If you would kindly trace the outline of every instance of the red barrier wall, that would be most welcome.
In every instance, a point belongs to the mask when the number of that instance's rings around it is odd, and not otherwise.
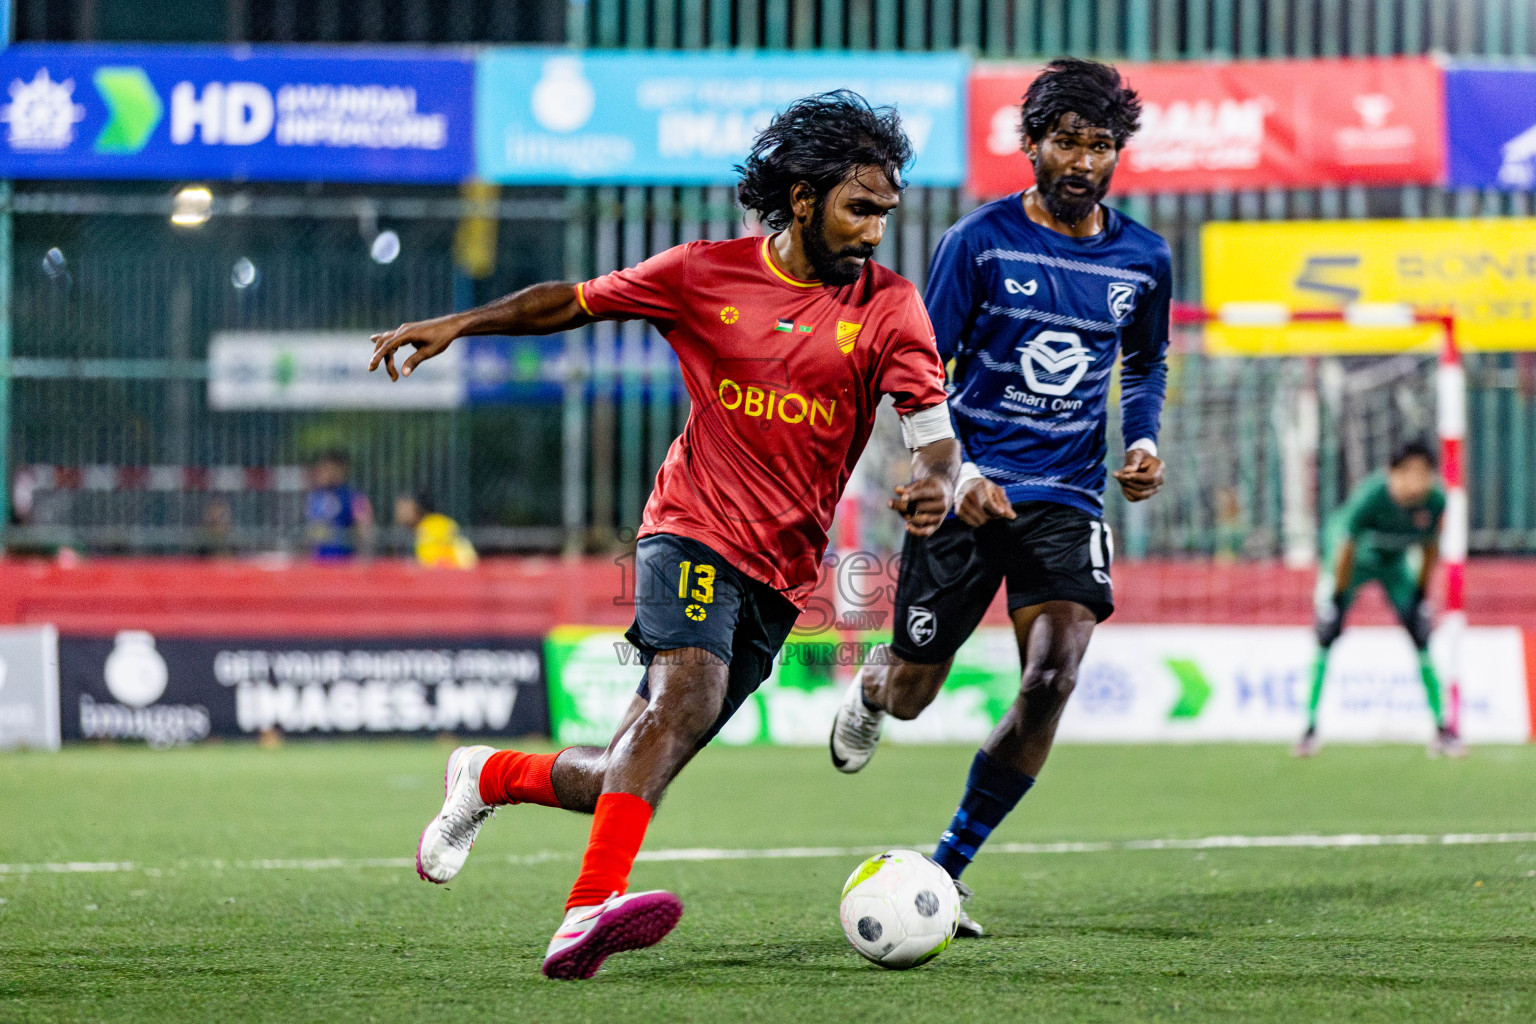
[[[340,566],[269,562],[124,559],[86,561],[69,568],[48,561],[0,560],[0,623],[54,623],[64,632],[105,635],[127,627],[180,636],[444,636],[541,634],[557,623],[626,625],[630,620],[628,563],[610,559],[492,558],[472,572],[426,570],[399,560]],[[1115,565],[1116,622],[1176,622],[1214,624],[1302,624],[1310,621],[1313,573],[1288,570],[1274,563],[1217,564],[1207,561],[1150,561]],[[1481,625],[1517,625],[1536,631],[1536,560],[1472,560],[1468,575],[1469,621]],[[1393,619],[1374,587],[1363,596],[1352,623],[1389,623]],[[869,606],[888,625],[892,576],[862,579],[860,592],[883,591]],[[1001,594],[988,614],[988,622],[1006,622]],[[831,580],[822,587],[823,609],[831,607]]]

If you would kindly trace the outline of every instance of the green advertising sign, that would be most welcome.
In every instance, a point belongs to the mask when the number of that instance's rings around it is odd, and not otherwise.
[[[772,674],[719,735],[720,742],[731,744],[823,745],[844,686],[876,645],[889,640],[889,633],[827,634],[795,637],[782,651]],[[606,745],[629,703],[644,672],[637,651],[625,641],[622,630],[606,627],[564,626],[554,628],[545,642],[552,732],[558,743]],[[916,722],[888,722],[886,736],[897,742],[979,742],[996,724],[1018,693],[1019,666],[1011,629],[979,629],[960,650],[942,693]]]

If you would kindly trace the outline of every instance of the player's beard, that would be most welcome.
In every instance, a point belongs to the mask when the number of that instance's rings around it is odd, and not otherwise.
[[[874,254],[873,246],[857,245],[843,248],[834,252],[826,240],[824,206],[819,203],[814,207],[811,217],[803,234],[803,242],[807,258],[816,274],[817,279],[825,284],[840,287],[855,283],[862,273],[864,265]],[[864,259],[859,262],[854,262],[859,257]]]
[[[1107,174],[1096,187],[1088,178],[1076,175],[1066,175],[1052,179],[1037,162],[1035,169],[1036,181],[1041,200],[1051,215],[1061,222],[1074,227],[1092,214],[1109,190],[1112,174]],[[1086,190],[1079,193],[1066,192],[1062,186],[1069,184],[1080,186]]]

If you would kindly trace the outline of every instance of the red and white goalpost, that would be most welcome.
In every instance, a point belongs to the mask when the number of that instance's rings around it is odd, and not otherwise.
[[[1217,325],[1223,328],[1267,328],[1271,330],[1310,324],[1339,324],[1362,332],[1420,327],[1439,328],[1439,349],[1436,382],[1437,407],[1436,416],[1447,501],[1441,529],[1440,556],[1446,578],[1441,623],[1449,725],[1459,730],[1461,703],[1462,647],[1467,621],[1465,609],[1465,580],[1469,525],[1469,508],[1464,475],[1464,441],[1467,417],[1466,382],[1453,315],[1419,310],[1402,303],[1357,303],[1335,311],[1293,310],[1279,303],[1230,303],[1214,311],[1179,304],[1174,311],[1174,323],[1188,326]],[[1298,354],[1298,352],[1250,352],[1254,355]]]

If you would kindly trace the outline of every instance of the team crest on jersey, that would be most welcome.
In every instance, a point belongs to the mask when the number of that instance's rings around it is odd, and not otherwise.
[[[855,345],[863,325],[839,320],[836,324],[836,342],[841,352],[846,356],[851,352]]]
[[[914,645],[923,646],[932,640],[936,633],[936,617],[932,611],[919,606],[913,606],[909,608],[907,619],[907,629],[909,637]]]
[[[1043,331],[1018,349],[1021,369],[1031,390],[1037,394],[1058,397],[1069,395],[1082,379],[1094,357],[1076,333],[1063,331]]]
[[[1123,282],[1109,283],[1107,296],[1108,308],[1116,324],[1123,323],[1130,315],[1135,307],[1136,291],[1134,284]]]

